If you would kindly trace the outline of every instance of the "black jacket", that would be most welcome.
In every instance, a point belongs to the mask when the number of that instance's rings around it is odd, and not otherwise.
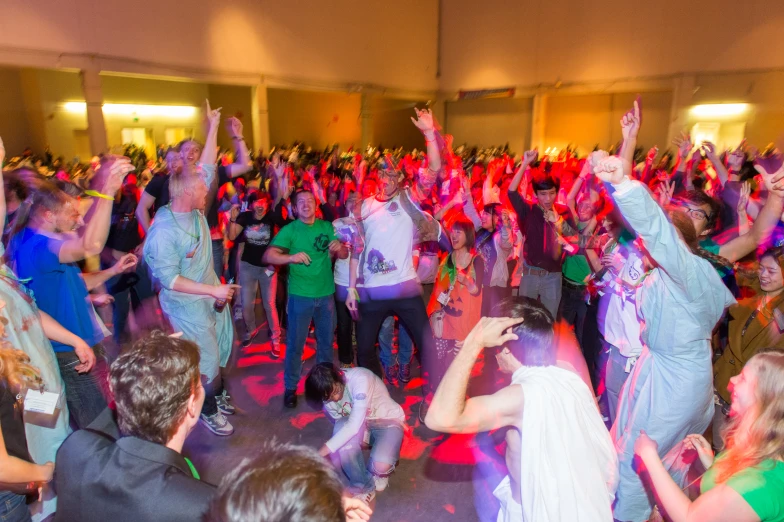
[[[57,452],[55,483],[58,496],[58,504],[55,522],[187,522],[201,520],[215,492],[215,487],[194,478],[183,456],[164,446],[134,437],[123,437],[116,441],[105,433],[90,429],[77,431],[69,436]]]

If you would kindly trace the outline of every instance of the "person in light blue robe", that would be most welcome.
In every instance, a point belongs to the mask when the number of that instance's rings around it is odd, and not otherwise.
[[[711,334],[725,308],[735,302],[711,262],[693,253],[696,249],[696,234],[688,217],[680,209],[670,212],[671,221],[642,183],[627,179],[614,186],[613,198],[630,227],[644,240],[645,247],[655,267],[641,289],[638,305],[643,324],[641,337],[644,345],[640,356],[621,393],[617,415],[612,432],[619,458],[620,480],[613,511],[616,521],[641,522],[648,520],[653,504],[634,465],[634,444],[642,429],[658,444],[660,456],[664,456],[688,434],[704,432],[709,426],[713,411]]]
[[[161,288],[159,296],[161,307],[175,332],[182,332],[182,337],[197,344],[200,351],[200,370],[205,389],[205,398],[202,416],[203,423],[214,422],[209,428],[214,432],[215,422],[219,423],[220,435],[228,435],[233,430],[224,418],[214,419],[215,413],[232,414],[234,408],[226,403],[228,397],[223,389],[220,368],[225,367],[230,357],[234,336],[230,305],[220,310],[216,309],[215,290],[222,286],[236,287],[236,285],[222,285],[214,270],[209,226],[202,210],[206,199],[208,184],[198,182],[199,177],[183,172],[180,182],[170,181],[171,203],[157,212],[145,242],[144,257],[152,273],[153,279]],[[214,166],[201,166],[202,180],[210,181],[210,173],[214,173]],[[191,175],[196,182],[187,180]]]

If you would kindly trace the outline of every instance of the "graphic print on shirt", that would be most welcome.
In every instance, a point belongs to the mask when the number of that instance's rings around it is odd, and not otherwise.
[[[367,266],[369,271],[374,274],[382,273],[385,274],[398,270],[394,260],[387,261],[381,252],[375,249],[371,249],[367,257]]]
[[[247,242],[253,245],[260,246],[265,246],[270,243],[271,233],[270,226],[266,224],[260,223],[256,225],[251,225],[245,228],[245,237]]]
[[[316,250],[320,252],[324,252],[328,249],[330,241],[328,235],[322,233],[315,237],[313,245]]]

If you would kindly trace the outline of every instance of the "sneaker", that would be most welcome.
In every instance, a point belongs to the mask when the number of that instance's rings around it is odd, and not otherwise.
[[[243,348],[247,347],[251,345],[252,340],[250,338],[242,341],[241,345]]]
[[[296,408],[297,404],[297,399],[296,390],[290,390],[286,389],[284,395],[284,406],[287,408]]]
[[[389,480],[389,476],[385,477],[374,475],[373,476],[376,492],[380,492],[385,490],[388,486]]]
[[[234,429],[220,410],[213,415],[208,416],[204,414],[200,414],[200,422],[208,429],[215,434],[221,436],[230,436],[234,431]]]
[[[398,376],[399,381],[404,384],[410,382],[411,378],[410,374],[411,370],[410,364],[400,364]]]
[[[398,382],[397,379],[398,369],[396,364],[389,367],[383,367],[385,377],[389,385],[397,386]]]
[[[370,492],[364,493],[360,493],[353,495],[353,498],[356,499],[363,501],[365,504],[370,505],[370,504],[375,498],[376,494],[375,490]]]
[[[270,354],[271,358],[275,359],[279,359],[281,355],[281,349],[279,344],[273,344]]]
[[[219,411],[226,415],[231,415],[235,414],[235,407],[228,402],[231,397],[230,397],[225,389],[222,392],[222,394],[215,397]]]

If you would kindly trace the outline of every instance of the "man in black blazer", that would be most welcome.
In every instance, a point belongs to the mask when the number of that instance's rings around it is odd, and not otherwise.
[[[200,381],[198,348],[192,342],[168,337],[158,333],[136,343],[121,354],[111,367],[110,386],[114,397],[120,438],[115,440],[111,429],[96,426],[73,433],[63,444],[57,453],[55,482],[58,495],[58,507],[54,522],[172,522],[200,520],[215,493],[213,486],[199,480],[194,468],[180,453],[186,438],[198,421],[204,399],[204,389]]]

